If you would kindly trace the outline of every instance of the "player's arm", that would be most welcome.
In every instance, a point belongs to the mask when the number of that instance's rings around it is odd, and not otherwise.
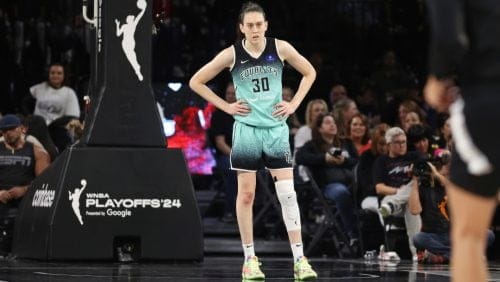
[[[310,89],[316,77],[316,72],[314,68],[308,60],[304,57],[289,43],[285,41],[281,40],[277,40],[277,46],[279,54],[282,60],[288,63],[303,76],[295,95],[289,104],[293,107],[294,112],[298,107]]]
[[[429,76],[424,91],[427,103],[439,111],[446,111],[456,97],[455,93],[450,93],[447,89],[447,82],[445,78],[453,74],[456,68],[469,48],[469,44],[465,28],[462,1],[448,0],[439,0],[441,1],[428,0],[426,3],[431,24],[429,56]]]
[[[213,104],[218,108],[227,113],[233,115],[237,114],[242,115],[248,114],[249,108],[240,101],[235,103],[230,104],[221,98],[208,87],[206,83],[211,80],[226,68],[232,66],[234,59],[234,47],[230,46],[222,51],[208,63],[196,72],[189,81],[189,85],[192,90],[209,102]]]

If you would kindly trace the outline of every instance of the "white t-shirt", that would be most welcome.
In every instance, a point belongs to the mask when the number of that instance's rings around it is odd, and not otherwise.
[[[300,127],[296,133],[294,139],[294,146],[295,152],[307,142],[311,140],[312,138],[312,132],[311,128],[307,125],[304,125]]]
[[[43,117],[48,125],[49,124],[56,119],[63,116],[73,116],[79,118],[80,116],[80,109],[76,93],[71,88],[64,86],[58,89],[53,89],[46,81],[31,87],[30,91],[32,95],[36,100],[34,115],[39,115]]]

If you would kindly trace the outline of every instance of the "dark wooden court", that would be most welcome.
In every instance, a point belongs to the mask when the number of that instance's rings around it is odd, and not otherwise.
[[[1,260],[0,265],[0,281],[137,281],[237,281],[241,279],[240,270],[242,258],[238,256],[225,257],[207,257],[201,262],[163,262],[131,263],[127,264],[108,262],[43,262],[19,260]],[[312,258],[311,260],[319,275],[318,281],[438,281],[449,281],[449,265],[418,265],[404,260],[398,263],[380,263],[376,260],[352,259],[332,259]],[[290,257],[262,257],[263,269],[267,277],[266,281],[293,281],[292,264]],[[491,281],[500,281],[500,265],[497,261],[490,264]]]

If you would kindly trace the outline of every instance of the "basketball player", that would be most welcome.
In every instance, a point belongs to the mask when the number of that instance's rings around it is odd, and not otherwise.
[[[440,111],[450,110],[450,123],[455,144],[455,151],[451,166],[451,182],[448,186],[448,194],[451,214],[452,262],[451,272],[453,281],[487,281],[487,270],[484,255],[486,244],[486,233],[497,204],[497,196],[500,185],[500,148],[495,137],[491,135],[490,125],[495,126],[500,120],[498,109],[500,105],[500,40],[498,36],[493,36],[500,33],[500,13],[497,0],[444,0],[440,1],[428,0],[427,4],[431,23],[430,73],[425,90],[425,96],[428,103]],[[444,79],[457,70],[461,84],[461,96],[459,97],[449,81]]]
[[[263,9],[255,3],[249,2],[243,5],[239,18],[239,29],[244,36],[242,40],[223,50],[211,61],[201,68],[190,80],[190,87],[201,96],[235,118],[233,145],[231,153],[231,167],[238,172],[238,191],[236,203],[237,218],[245,257],[242,273],[243,279],[263,280],[265,276],[259,268],[260,263],[255,255],[253,241],[252,209],[256,186],[256,171],[264,167],[269,169],[275,181],[276,193],[281,204],[283,217],[290,241],[294,258],[294,275],[297,280],[302,280],[318,277],[303,254],[300,215],[293,181],[292,162],[286,120],[297,108],[314,82],[316,74],[312,65],[287,42],[265,36],[268,25]],[[237,101],[229,104],[219,97],[205,85],[205,84],[226,68],[230,70],[236,90]],[[282,72],[285,60],[303,76],[295,96],[290,102],[282,101]]]

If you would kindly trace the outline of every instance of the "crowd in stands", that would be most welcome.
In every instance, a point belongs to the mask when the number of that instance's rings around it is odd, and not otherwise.
[[[312,167],[313,176],[324,191],[324,196],[336,204],[345,232],[354,245],[359,238],[357,208],[378,213],[383,224],[385,217],[397,214],[405,216],[409,243],[413,257],[420,262],[446,262],[449,257],[449,239],[439,235],[440,245],[426,245],[422,238],[430,233],[448,233],[445,190],[435,191],[434,187],[442,187],[448,163],[443,156],[453,154],[448,116],[436,114],[422,99],[422,85],[426,71],[426,29],[422,1],[348,0],[333,1],[325,0],[289,1],[280,0],[261,3],[274,20],[268,33],[290,41],[310,60],[318,73],[316,82],[298,112],[288,120],[296,166]],[[68,146],[75,143],[82,134],[86,88],[90,73],[89,69],[91,36],[82,19],[80,2],[69,0],[46,1],[22,0],[0,2],[0,113],[6,120],[0,129],[7,138],[13,131],[46,155],[51,162]],[[236,18],[227,15],[237,15],[241,2],[228,0],[196,1],[155,0],[153,47],[153,83],[163,84],[173,81],[185,83],[194,71],[235,40]],[[203,154],[215,154],[207,159],[228,178],[225,189],[228,201],[224,216],[234,222],[235,175],[229,170],[228,155],[231,145],[232,118],[217,111],[213,114],[211,134],[199,145]],[[419,159],[433,163],[430,172],[439,184],[424,182],[413,172]],[[284,73],[283,99],[290,99],[298,82],[296,74],[287,69]],[[234,98],[234,89],[227,79],[214,82],[219,94],[230,101]],[[354,167],[359,176],[357,196],[352,191]],[[459,91],[458,85],[451,82],[449,91]],[[308,182],[307,176],[301,173],[302,180]],[[0,149],[6,146],[0,141]]]

